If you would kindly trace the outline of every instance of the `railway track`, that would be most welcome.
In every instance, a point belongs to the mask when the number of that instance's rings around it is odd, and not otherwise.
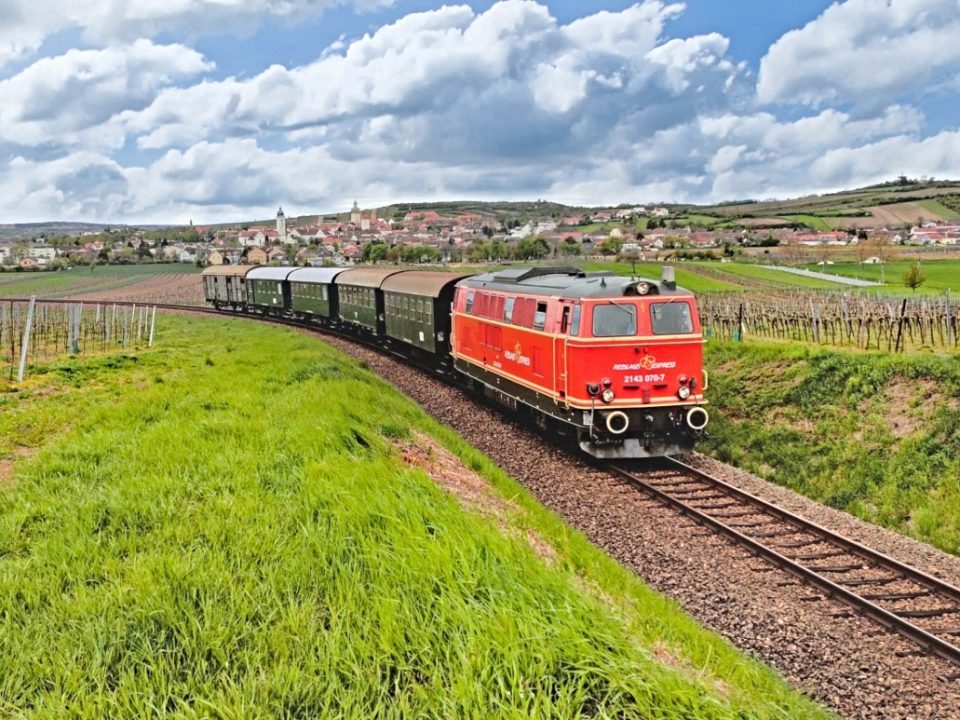
[[[667,458],[657,469],[643,468],[634,463],[608,467],[614,474],[650,496],[730,538],[747,549],[807,583],[846,603],[862,614],[917,643],[921,654],[931,652],[960,666],[960,589],[897,560],[838,534],[675,459]],[[959,672],[949,679],[960,678]]]

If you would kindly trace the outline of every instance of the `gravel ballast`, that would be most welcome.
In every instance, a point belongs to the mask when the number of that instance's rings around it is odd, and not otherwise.
[[[701,623],[726,637],[735,645],[779,670],[792,685],[849,718],[960,718],[960,679],[950,679],[960,668],[946,661],[920,653],[917,645],[856,614],[851,608],[804,584],[719,535],[651,499],[596,466],[582,456],[563,451],[465,393],[380,353],[346,340],[325,336],[325,340],[368,366],[493,459],[541,501],[653,587],[671,597]],[[710,474],[951,583],[960,586],[960,559],[828,508],[717,461],[695,453],[681,459]]]

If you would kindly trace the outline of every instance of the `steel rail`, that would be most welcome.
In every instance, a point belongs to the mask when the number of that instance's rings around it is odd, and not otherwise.
[[[642,474],[613,464],[608,469],[645,493],[725,535],[793,575],[843,601],[889,629],[909,638],[926,649],[955,664],[960,666],[960,648],[826,577],[814,568],[806,567],[768,545],[752,537],[643,478]],[[677,460],[667,457],[668,463],[678,468],[684,473],[715,487],[747,504],[758,507],[756,514],[768,514],[796,527],[798,532],[805,532],[820,537],[822,541],[837,546],[899,574],[904,579],[908,579],[952,598],[960,598],[960,589],[838,534]]]

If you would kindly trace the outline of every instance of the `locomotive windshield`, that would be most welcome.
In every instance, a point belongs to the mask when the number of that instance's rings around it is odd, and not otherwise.
[[[611,302],[607,304],[596,305],[593,310],[593,337],[630,336],[637,335],[637,325],[636,306],[632,304],[619,304]]]
[[[686,334],[694,332],[690,306],[685,302],[672,302],[650,304],[651,321],[653,334],[663,335],[670,334]]]

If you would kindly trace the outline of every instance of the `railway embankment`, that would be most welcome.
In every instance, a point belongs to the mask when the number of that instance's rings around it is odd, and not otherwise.
[[[826,716],[815,704],[790,690],[774,673],[705,630],[549,512],[487,459],[377,377],[380,365],[354,362],[311,335],[251,322],[164,316],[154,348],[62,360],[34,368],[26,382],[0,395],[0,702],[0,713],[20,716],[137,717],[160,714],[383,717],[436,716],[781,718]]]
[[[870,353],[754,343],[741,344],[712,342],[707,345],[706,364],[711,374],[710,396],[712,420],[704,452],[824,504],[933,545],[949,553],[960,554],[960,357],[955,355]]]

